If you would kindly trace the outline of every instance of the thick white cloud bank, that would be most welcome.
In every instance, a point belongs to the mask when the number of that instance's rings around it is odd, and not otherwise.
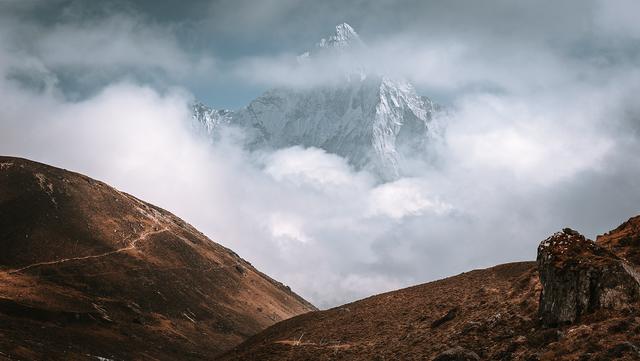
[[[4,81],[0,112],[1,126],[0,153],[21,156],[85,173],[168,209],[195,225],[215,240],[229,246],[263,270],[286,283],[318,305],[326,307],[387,290],[501,262],[534,258],[536,243],[550,233],[568,224],[593,234],[604,231],[638,211],[638,188],[632,179],[640,173],[635,154],[640,148],[636,140],[605,129],[589,109],[579,117],[581,125],[572,124],[565,112],[526,106],[511,99],[479,97],[466,98],[449,120],[447,143],[439,168],[426,170],[419,176],[379,185],[370,174],[352,171],[344,159],[317,149],[289,148],[266,154],[248,154],[229,136],[215,146],[191,133],[188,104],[190,98],[181,91],[163,93],[128,83],[112,84],[94,97],[73,104],[50,95],[22,90]],[[608,127],[617,128],[616,122],[609,119]]]
[[[372,51],[382,52],[369,66],[384,71],[389,47],[402,56],[399,76],[410,77],[423,87],[454,92],[445,125],[444,142],[433,166],[417,166],[411,177],[380,185],[370,173],[354,171],[344,159],[319,149],[294,147],[270,152],[251,153],[240,147],[242,134],[230,131],[213,145],[192,132],[188,105],[194,98],[185,87],[143,83],[136,77],[129,77],[123,68],[158,68],[178,79],[212,61],[185,54],[172,36],[148,30],[159,28],[138,23],[135,17],[111,18],[94,23],[59,25],[31,49],[16,46],[20,26],[4,17],[0,34],[0,154],[20,156],[84,173],[171,211],[197,227],[214,240],[228,246],[262,270],[285,283],[320,307],[328,307],[373,294],[503,262],[534,259],[537,242],[566,225],[595,237],[640,212],[640,137],[640,109],[634,96],[640,89],[640,71],[633,53],[607,60],[607,51],[579,59],[536,43],[531,49],[515,47],[523,52],[501,59],[500,45],[480,54],[463,40],[438,39],[422,44],[410,36],[372,44]],[[272,57],[257,57],[236,62],[257,83],[297,85],[306,75]],[[104,67],[122,74],[86,97],[68,97],[58,76],[73,68],[72,77],[98,74]],[[624,43],[637,38],[636,27],[613,22],[625,2],[617,2],[596,18],[605,35]],[[73,50],[54,46],[79,37],[81,47],[91,51],[96,40],[110,35],[116,42],[83,60],[70,55]],[[143,42],[155,56],[146,58],[137,48]],[[144,30],[129,38],[122,32],[137,27]],[[530,67],[523,67],[524,59],[534,60]]]

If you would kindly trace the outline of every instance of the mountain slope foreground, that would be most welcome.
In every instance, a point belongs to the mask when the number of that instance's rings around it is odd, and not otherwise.
[[[0,157],[0,355],[0,359],[114,359],[190,360],[212,358],[275,322],[316,309],[286,287],[261,273],[229,249],[217,244],[177,217],[168,212],[85,176],[18,158]]]
[[[596,243],[569,229],[557,233],[540,244],[537,262],[525,262],[506,264],[482,270],[476,270],[445,279],[383,294],[325,311],[308,313],[279,323],[254,336],[223,356],[222,360],[434,360],[438,361],[507,360],[537,361],[568,360],[640,360],[640,309],[637,270],[640,245],[640,217],[634,217],[612,232],[598,237]]]

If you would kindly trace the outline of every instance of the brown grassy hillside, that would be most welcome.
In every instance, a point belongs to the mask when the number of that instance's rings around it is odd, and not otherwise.
[[[85,176],[18,158],[0,157],[0,339],[0,359],[93,359],[97,356],[113,359],[134,359],[181,360],[210,358],[234,346],[248,337],[281,320],[310,311],[315,308],[284,286],[261,273],[229,249],[213,242],[191,226],[168,212]]]
[[[575,322],[549,327],[543,324],[538,311],[542,287],[535,262],[522,262],[502,265],[482,270],[476,270],[445,279],[376,296],[325,311],[309,313],[279,323],[256,335],[222,357],[223,360],[414,360],[549,360],[640,360],[640,311],[638,302],[616,305],[616,309],[597,308],[585,310]],[[613,247],[613,252],[603,251],[611,261],[603,262],[602,256],[592,264],[584,257],[575,266],[595,275],[597,270],[605,275],[608,270],[597,268],[615,262],[638,262],[637,254],[640,247],[640,217],[636,217],[604,236],[599,237],[594,249]],[[566,259],[564,265],[574,266],[572,259]],[[636,292],[638,279],[631,277]],[[567,283],[574,274],[566,273]],[[565,248],[559,247],[557,252],[567,252]]]

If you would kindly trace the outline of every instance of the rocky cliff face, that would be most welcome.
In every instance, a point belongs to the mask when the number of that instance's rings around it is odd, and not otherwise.
[[[356,169],[368,169],[386,179],[396,179],[403,171],[403,159],[410,156],[429,155],[429,145],[436,141],[437,135],[430,126],[436,108],[429,99],[419,96],[411,85],[382,77],[371,76],[366,78],[345,80],[344,84],[327,87],[318,87],[304,90],[282,89],[270,90],[233,115],[232,124],[241,126],[249,135],[251,148],[266,147],[277,149],[297,145],[320,148],[346,158]]]
[[[602,308],[617,310],[628,309],[640,299],[640,276],[631,265],[610,251],[570,229],[566,229],[544,240],[538,248],[537,264],[542,286],[542,291],[540,299],[539,314],[544,325],[549,326],[577,321],[582,316]]]

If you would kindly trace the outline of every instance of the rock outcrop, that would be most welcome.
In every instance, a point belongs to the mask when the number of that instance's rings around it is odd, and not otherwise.
[[[567,228],[543,241],[538,248],[537,262],[542,288],[539,307],[539,315],[544,326],[555,326],[560,324],[573,323],[583,315],[602,308],[621,310],[640,300],[640,275],[624,260],[605,248],[600,246],[573,230]]]
[[[460,347],[454,347],[440,354],[433,359],[433,361],[479,361],[480,357],[474,352],[464,348]]]

